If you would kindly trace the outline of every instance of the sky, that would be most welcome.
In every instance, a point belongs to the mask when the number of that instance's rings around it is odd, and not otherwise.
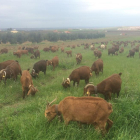
[[[131,26],[140,26],[140,1],[138,0],[115,0],[117,1],[111,0],[67,0],[0,0],[0,29],[3,28],[89,28],[100,27],[98,28],[106,27],[110,27]]]

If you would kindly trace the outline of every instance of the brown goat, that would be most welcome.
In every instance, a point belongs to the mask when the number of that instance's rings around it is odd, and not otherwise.
[[[112,54],[112,56],[115,55],[116,50],[113,48],[109,48],[108,51],[108,55]]]
[[[102,54],[102,52],[98,50],[94,50],[95,59],[96,57],[101,58]]]
[[[66,88],[70,86],[70,82],[73,81],[73,85],[74,87],[76,82],[78,87],[80,80],[85,80],[86,85],[88,82],[89,84],[89,79],[92,74],[91,71],[90,67],[86,66],[82,66],[78,68],[72,71],[72,72],[69,76],[69,77],[64,80],[63,78],[63,82],[62,85],[65,89]]]
[[[51,47],[51,51],[54,52],[58,51],[59,47],[57,46],[49,46]]]
[[[9,65],[4,69],[3,68],[0,72],[0,79],[3,79],[5,84],[6,84],[6,80],[12,78],[16,81],[17,80],[17,76],[18,74],[22,75],[21,67],[20,66],[18,62],[19,61],[15,61]]]
[[[9,65],[14,62],[16,61],[14,60],[6,60],[8,61],[1,62],[0,65],[0,70],[4,69]]]
[[[61,52],[64,52],[64,47],[61,47]]]
[[[127,57],[133,57],[134,59],[135,51],[136,50],[129,50],[129,55],[128,53]]]
[[[40,51],[38,50],[37,49],[34,53],[35,58],[39,57],[40,59]]]
[[[63,116],[64,121],[66,125],[68,125],[70,121],[75,121],[84,124],[91,124],[96,128],[94,129],[99,130],[101,131],[103,135],[108,132],[111,127],[112,127],[113,123],[109,118],[109,116],[113,111],[111,103],[109,103],[103,99],[98,97],[76,97],[71,96],[64,98],[59,104],[55,104],[51,106],[51,105],[55,100],[55,99],[50,103],[47,104],[45,112],[45,117],[49,120],[47,121],[52,121],[57,115],[60,119]],[[107,126],[105,125],[108,124]]]
[[[69,57],[69,54],[72,58],[72,51],[71,50],[69,51],[64,51],[66,52],[68,57]]]
[[[20,50],[21,54],[25,54],[28,55],[28,50]]]
[[[48,52],[50,51],[50,48],[47,47],[43,49],[43,51]]]
[[[0,52],[1,54],[6,53],[8,53],[8,49],[6,48],[4,48],[0,50]]]
[[[41,60],[35,63],[31,72],[32,77],[36,78],[37,77],[38,77],[40,71],[44,72],[44,75],[46,75],[46,71],[47,67],[46,69],[47,63],[48,60]]]
[[[13,52],[13,55],[16,55],[19,59],[21,57],[22,53],[19,51],[15,52]]]
[[[118,73],[120,74],[114,74],[104,80],[95,86],[92,84],[87,84],[84,88],[84,96],[85,94],[89,96],[92,94],[96,94],[96,96],[98,92],[99,93],[103,94],[106,100],[109,99],[111,100],[111,94],[113,93],[117,93],[117,98],[118,98],[120,90],[121,90],[121,85],[122,81],[120,76],[121,76],[122,73]]]
[[[58,56],[55,56],[52,60],[48,60],[47,62],[47,66],[52,65],[53,66],[53,70],[55,70],[55,67],[58,66],[59,62],[59,60]]]
[[[77,64],[80,64],[82,60],[82,54],[81,53],[77,53],[76,56],[76,60]]]
[[[120,50],[119,49],[119,53],[120,53],[124,52],[124,48],[122,46]]]
[[[97,77],[98,76],[100,71],[101,72],[103,73],[103,60],[101,59],[96,60],[92,65],[91,68],[92,73],[94,70]]]
[[[31,54],[30,59],[34,59],[35,57],[36,56],[32,55]]]
[[[31,94],[32,95],[36,95],[34,94],[38,91],[37,88],[35,88],[33,84],[32,77],[29,72],[29,68],[28,70],[24,70],[22,73],[22,75],[20,79],[21,84],[22,84],[23,98],[24,99],[25,98],[25,94],[30,95]]]

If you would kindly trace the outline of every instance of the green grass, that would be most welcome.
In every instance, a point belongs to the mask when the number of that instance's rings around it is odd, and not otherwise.
[[[118,73],[122,72],[122,86],[119,98],[117,100],[115,95],[112,95],[112,99],[111,101],[113,108],[113,112],[109,118],[113,121],[113,125],[108,134],[104,137],[101,136],[101,134],[97,133],[92,125],[83,125],[82,128],[79,128],[76,122],[72,122],[67,126],[65,126],[64,122],[59,122],[56,117],[52,122],[48,123],[44,115],[45,110],[47,101],[52,101],[56,96],[58,101],[54,102],[57,104],[63,99],[68,96],[74,96],[78,97],[83,96],[83,89],[85,85],[85,81],[80,81],[79,87],[73,87],[71,82],[71,87],[65,90],[61,85],[63,77],[67,78],[74,69],[84,65],[91,67],[92,63],[96,60],[91,50],[84,50],[83,46],[72,49],[73,53],[73,57],[67,57],[66,53],[61,53],[60,49],[59,51],[54,53],[50,52],[43,52],[43,47],[47,46],[50,42],[44,46],[44,42],[39,44],[40,47],[41,57],[40,59],[30,59],[31,54],[23,56],[20,59],[12,55],[12,50],[7,54],[0,55],[0,62],[2,62],[11,59],[18,60],[21,67],[23,71],[28,68],[32,69],[34,63],[42,59],[48,60],[52,59],[56,54],[59,58],[59,66],[53,72],[51,66],[47,66],[46,76],[41,71],[38,78],[33,80],[34,85],[40,90],[34,97],[29,96],[28,98],[27,95],[23,101],[22,96],[22,90],[19,75],[16,83],[12,79],[8,79],[6,86],[2,81],[0,84],[0,140],[47,140],[79,140],[77,139],[84,140],[98,139],[109,140],[138,140],[140,136],[139,132],[140,128],[140,85],[139,74],[140,60],[137,52],[134,58],[128,58],[126,57],[128,53],[131,48],[129,43],[128,47],[124,48],[124,53],[120,54],[117,56],[108,56],[107,50],[104,50],[101,57],[104,63],[104,71],[102,75],[100,72],[99,77],[96,77],[94,72],[89,82],[93,82],[95,86],[96,85],[103,80],[114,73]],[[80,65],[76,65],[75,57],[76,53],[80,53],[84,56]],[[120,41],[130,40],[135,40],[135,38],[132,39],[128,37],[128,38],[117,39]],[[73,42],[67,41],[63,43],[79,44],[81,44],[77,42]],[[108,48],[112,46],[109,42]],[[69,50],[71,49],[66,47],[65,50]],[[87,39],[80,42],[88,41]],[[100,45],[97,43],[96,47]],[[98,96],[103,97],[101,94]],[[136,39],[140,39],[137,36]],[[92,41],[97,41],[95,40],[89,40]],[[67,46],[66,44],[63,46]]]

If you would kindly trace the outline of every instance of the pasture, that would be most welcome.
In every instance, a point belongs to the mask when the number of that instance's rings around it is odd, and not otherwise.
[[[46,106],[47,101],[51,102],[57,96],[57,101],[53,104],[58,104],[61,100],[68,96],[74,96],[79,97],[83,96],[83,89],[85,85],[85,81],[80,81],[79,87],[73,87],[72,82],[70,88],[65,89],[61,86],[63,78],[67,78],[74,69],[85,65],[90,67],[97,58],[93,55],[93,51],[89,49],[85,49],[80,43],[86,43],[99,42],[109,40],[107,47],[108,48],[112,47],[111,43],[114,39],[114,41],[127,41],[140,40],[140,37],[136,36],[128,36],[124,37],[116,36],[114,37],[108,36],[104,38],[89,40],[81,40],[61,42],[61,41],[53,43],[46,41],[42,42],[38,44],[32,44],[28,41],[20,46],[26,46],[38,45],[40,52],[40,58],[34,59],[30,59],[31,54],[27,55],[23,55],[20,59],[13,55],[13,51],[17,50],[19,45],[1,44],[0,45],[1,48],[8,46],[9,50],[8,54],[0,54],[0,62],[12,59],[13,60],[18,60],[23,71],[29,68],[32,69],[34,63],[42,59],[47,60],[53,59],[52,58],[57,55],[59,58],[59,65],[53,72],[51,66],[47,67],[46,75],[40,71],[39,78],[33,80],[34,85],[38,88],[39,92],[37,92],[35,96],[26,96],[24,100],[22,98],[22,90],[19,75],[16,83],[12,79],[8,79],[6,85],[4,85],[3,80],[0,84],[0,139],[3,140],[59,140],[89,140],[93,139],[114,140],[138,140],[140,136],[139,132],[140,128],[140,84],[139,73],[140,63],[139,54],[137,51],[134,58],[126,58],[131,48],[130,42],[126,48],[124,48],[124,52],[116,56],[108,55],[107,49],[102,51],[102,55],[101,59],[103,60],[104,66],[103,74],[100,73],[98,77],[96,77],[94,71],[92,76],[89,81],[95,85],[103,80],[113,74],[122,72],[122,85],[119,98],[117,100],[115,95],[112,94],[112,100],[110,101],[113,107],[113,111],[109,118],[113,121],[113,125],[108,134],[106,134],[103,138],[100,133],[97,133],[92,125],[83,125],[80,129],[76,122],[72,122],[67,126],[65,126],[64,121],[60,123],[56,117],[52,122],[48,123],[46,118],[44,114]],[[72,57],[67,57],[66,53],[61,53],[61,49],[57,52],[44,52],[43,49],[44,47],[48,47],[51,45],[65,46],[65,50],[72,50],[73,54]],[[75,57],[77,53],[81,53],[83,56],[81,63],[77,65],[76,62]],[[72,45],[72,44],[77,46],[78,43],[80,46],[73,49],[67,47],[67,45]],[[100,43],[95,45],[95,47],[99,47]],[[100,93],[99,95],[100,97],[104,98]]]

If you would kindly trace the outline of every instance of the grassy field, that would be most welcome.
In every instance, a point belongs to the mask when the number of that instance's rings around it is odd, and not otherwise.
[[[18,76],[18,80],[15,82],[12,80],[7,79],[7,86],[2,81],[0,84],[0,140],[68,140],[89,140],[93,139],[114,140],[139,140],[140,134],[139,132],[140,128],[140,83],[139,76],[140,60],[137,52],[134,58],[128,58],[126,57],[131,47],[130,44],[125,48],[123,53],[116,56],[107,56],[107,50],[104,50],[101,57],[104,63],[104,70],[103,74],[100,73],[99,77],[96,77],[94,73],[90,80],[95,85],[114,73],[118,73],[122,72],[122,88],[118,100],[113,94],[111,102],[113,107],[113,112],[109,118],[113,121],[113,125],[108,134],[104,137],[101,136],[101,134],[97,133],[92,125],[83,125],[82,128],[79,128],[76,122],[72,122],[67,126],[65,126],[64,122],[59,122],[56,117],[52,122],[48,123],[44,115],[45,110],[47,101],[52,101],[56,96],[57,98],[56,105],[63,99],[68,96],[74,96],[78,97],[83,96],[83,89],[85,85],[85,81],[80,81],[79,87],[73,87],[71,82],[71,87],[65,90],[61,85],[63,77],[67,78],[72,71],[74,69],[84,65],[91,67],[92,63],[96,60],[93,53],[90,49],[84,50],[84,46],[76,47],[76,49],[72,49],[73,53],[73,57],[67,57],[65,53],[61,53],[60,49],[59,51],[54,53],[50,52],[42,52],[43,48],[52,45],[65,46],[65,50],[69,50],[71,49],[66,47],[68,45],[86,43],[98,42],[106,40],[112,40],[124,41],[129,40],[131,41],[140,39],[140,37],[136,36],[132,36],[124,37],[116,36],[112,38],[109,36],[103,39],[89,40],[81,40],[61,42],[61,41],[54,43],[49,42],[45,41],[34,45],[39,45],[39,49],[41,53],[41,58],[35,59],[30,59],[31,55],[27,56],[22,56],[20,59],[12,55],[12,52],[16,50],[19,45],[1,44],[0,47],[2,48],[6,46],[10,49],[9,53],[0,55],[0,63],[9,59],[18,60],[21,66],[22,70],[26,70],[28,68],[32,69],[34,63],[42,59],[46,59],[51,60],[56,54],[59,58],[59,66],[53,72],[51,66],[47,66],[46,76],[41,71],[38,78],[33,80],[34,85],[40,90],[34,97],[29,96],[28,98],[27,95],[23,101],[22,96],[22,90],[20,80],[20,76]],[[80,65],[76,65],[75,57],[76,53],[80,53],[83,55],[83,59]],[[32,46],[31,42],[27,42],[21,46]],[[111,47],[110,42],[107,47]],[[97,48],[100,44],[96,44]],[[99,97],[103,97],[100,93]]]

